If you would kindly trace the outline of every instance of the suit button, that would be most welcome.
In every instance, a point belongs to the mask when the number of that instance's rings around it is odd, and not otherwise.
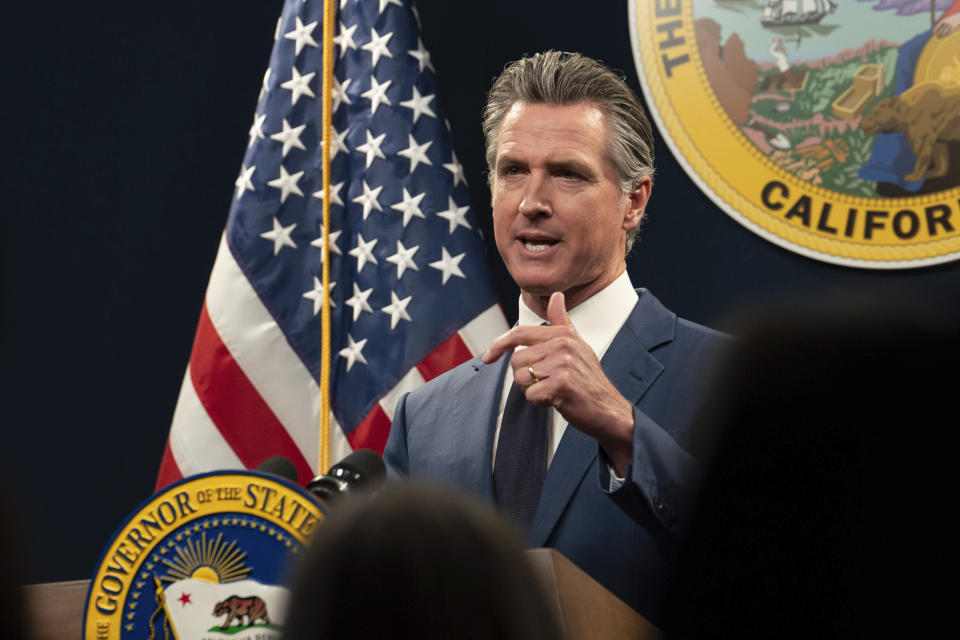
[[[657,513],[662,515],[666,511],[666,506],[660,494],[656,494],[653,501],[653,505]]]
[[[677,523],[677,514],[668,505],[663,499],[661,495],[659,494],[654,496],[654,508],[662,523],[667,527],[674,527]]]

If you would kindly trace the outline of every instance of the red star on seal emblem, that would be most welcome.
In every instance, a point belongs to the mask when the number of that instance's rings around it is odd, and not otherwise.
[[[187,604],[192,604],[190,594],[184,592],[181,595],[178,599],[182,604],[183,607]]]

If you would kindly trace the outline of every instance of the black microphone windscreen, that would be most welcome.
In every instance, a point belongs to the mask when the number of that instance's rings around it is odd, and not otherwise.
[[[358,449],[348,455],[331,469],[341,468],[348,469],[356,474],[360,482],[371,489],[379,487],[383,483],[386,473],[385,463],[380,455],[370,449]]]
[[[268,473],[279,476],[294,483],[298,483],[298,473],[296,467],[290,460],[283,456],[270,456],[262,462],[256,468],[257,471]]]

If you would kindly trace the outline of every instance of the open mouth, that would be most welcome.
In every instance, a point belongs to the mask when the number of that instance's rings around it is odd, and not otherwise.
[[[555,244],[555,242],[546,242],[540,241],[536,242],[530,241],[524,241],[524,245],[527,250],[534,252],[538,252],[545,251]]]
[[[558,241],[549,237],[538,236],[534,237],[526,236],[520,236],[518,238],[526,250],[533,253],[542,252],[546,251],[556,244],[558,243]]]

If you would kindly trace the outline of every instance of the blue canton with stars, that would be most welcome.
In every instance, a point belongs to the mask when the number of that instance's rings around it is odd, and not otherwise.
[[[335,74],[331,147],[331,201],[332,369],[331,390],[335,415],[348,434],[405,373],[462,326],[497,301],[462,170],[453,149],[451,135],[438,107],[433,64],[419,36],[418,19],[407,0],[340,0],[335,22]],[[317,0],[288,0],[277,28],[277,37],[250,132],[250,143],[238,177],[226,234],[234,257],[312,375],[319,381],[321,370],[322,159],[321,152],[323,4]]]

